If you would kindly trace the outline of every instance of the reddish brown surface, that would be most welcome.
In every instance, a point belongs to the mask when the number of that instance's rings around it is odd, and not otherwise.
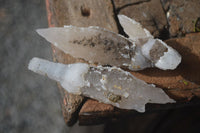
[[[82,108],[81,107],[80,113],[93,112],[98,112],[103,111],[114,110],[114,107],[112,105],[101,103],[95,100],[90,99],[88,100],[87,101]]]

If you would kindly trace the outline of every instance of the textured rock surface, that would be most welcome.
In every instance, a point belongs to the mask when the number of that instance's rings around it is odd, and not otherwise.
[[[161,0],[163,4],[164,8],[166,12],[167,17],[169,24],[169,31],[171,36],[182,36],[187,33],[190,33],[195,31],[195,22],[200,16],[200,1],[198,0]]]
[[[152,1],[141,3],[136,5],[132,5],[128,6],[125,8],[120,10],[119,14],[123,14],[131,18],[133,18],[138,22],[142,24],[145,28],[151,32],[154,37],[158,37],[161,36],[162,32],[164,31],[166,26],[167,26],[167,22],[164,10],[163,9],[160,0],[150,0]],[[117,1],[116,0],[116,5],[118,5]]]
[[[115,107],[109,104],[100,103],[99,101],[89,99],[82,107],[80,111],[80,113],[96,112],[104,111],[113,110],[114,108]]]
[[[134,4],[141,3],[146,1],[150,1],[148,0],[114,0],[115,6],[117,9],[122,8],[124,6],[126,6]]]

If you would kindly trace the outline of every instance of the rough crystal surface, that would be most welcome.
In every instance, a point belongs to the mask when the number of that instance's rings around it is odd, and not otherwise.
[[[65,65],[63,64],[50,62],[42,59],[37,58],[33,58],[30,62],[29,69],[33,71],[42,75],[46,75],[50,78],[60,83],[64,89],[66,89],[69,93],[80,94],[97,100],[104,103],[111,104],[117,107],[125,109],[134,109],[140,112],[145,112],[145,103],[158,103],[163,104],[176,102],[167,96],[163,90],[152,85],[147,84],[143,81],[136,78],[128,72],[124,71],[119,68],[113,67],[104,67],[100,66],[96,67],[90,67],[89,65],[82,63],[73,64]]]

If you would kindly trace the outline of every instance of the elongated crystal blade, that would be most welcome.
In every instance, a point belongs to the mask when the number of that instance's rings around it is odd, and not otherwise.
[[[51,62],[41,59],[37,58],[33,58],[29,64],[29,69],[39,74],[46,75],[50,78],[60,83],[64,89],[65,89],[70,93],[78,94],[86,96],[97,100],[104,103],[111,104],[119,108],[128,109],[132,109],[136,110],[140,112],[145,112],[145,103],[158,103],[163,104],[168,103],[172,103],[176,102],[173,99],[169,98],[167,94],[160,88],[155,87],[152,85],[147,84],[143,81],[136,78],[129,73],[124,71],[119,68],[113,67],[104,67],[100,66],[96,67],[91,67],[87,64],[81,63],[67,65],[56,63]]]
[[[104,65],[122,66],[124,64],[130,64],[131,60],[130,57],[134,55],[135,54],[134,49],[135,49],[135,45],[127,39],[117,34],[98,27],[89,27],[87,28],[71,26],[67,26],[60,28],[57,27],[44,29],[38,29],[37,32],[47,40],[60,49],[66,53],[71,55],[76,58],[82,58],[86,60],[86,61],[90,61],[94,63],[98,63]]]

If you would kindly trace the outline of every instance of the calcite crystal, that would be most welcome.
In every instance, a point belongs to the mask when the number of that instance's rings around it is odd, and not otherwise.
[[[30,62],[28,68],[33,71],[39,74],[47,76],[52,79],[60,83],[63,88],[70,93],[82,95],[92,98],[104,103],[111,104],[119,108],[128,109],[134,109],[140,112],[145,112],[145,103],[158,103],[162,104],[169,103],[174,103],[175,101],[167,96],[162,89],[158,88],[153,85],[148,84],[143,81],[136,78],[128,72],[122,70],[122,69],[115,67],[104,67],[100,66],[94,67],[84,63],[69,64],[67,65],[58,63],[50,62],[46,60],[37,58],[33,58]]]
[[[120,35],[99,27],[93,27],[95,26],[87,27],[77,27],[73,26],[57,27],[42,29],[37,30],[38,34],[40,35],[57,47],[62,50],[66,53],[71,55],[76,58],[81,58],[92,63],[96,63],[100,65],[109,65],[119,67],[125,67],[133,71],[137,70],[141,70],[150,67],[156,67],[164,70],[171,69],[175,69],[181,61],[181,57],[178,52],[159,39],[154,39],[148,30],[144,29],[140,24],[133,20],[123,15],[119,15],[119,20],[125,31],[129,36],[129,38],[126,38]]]

